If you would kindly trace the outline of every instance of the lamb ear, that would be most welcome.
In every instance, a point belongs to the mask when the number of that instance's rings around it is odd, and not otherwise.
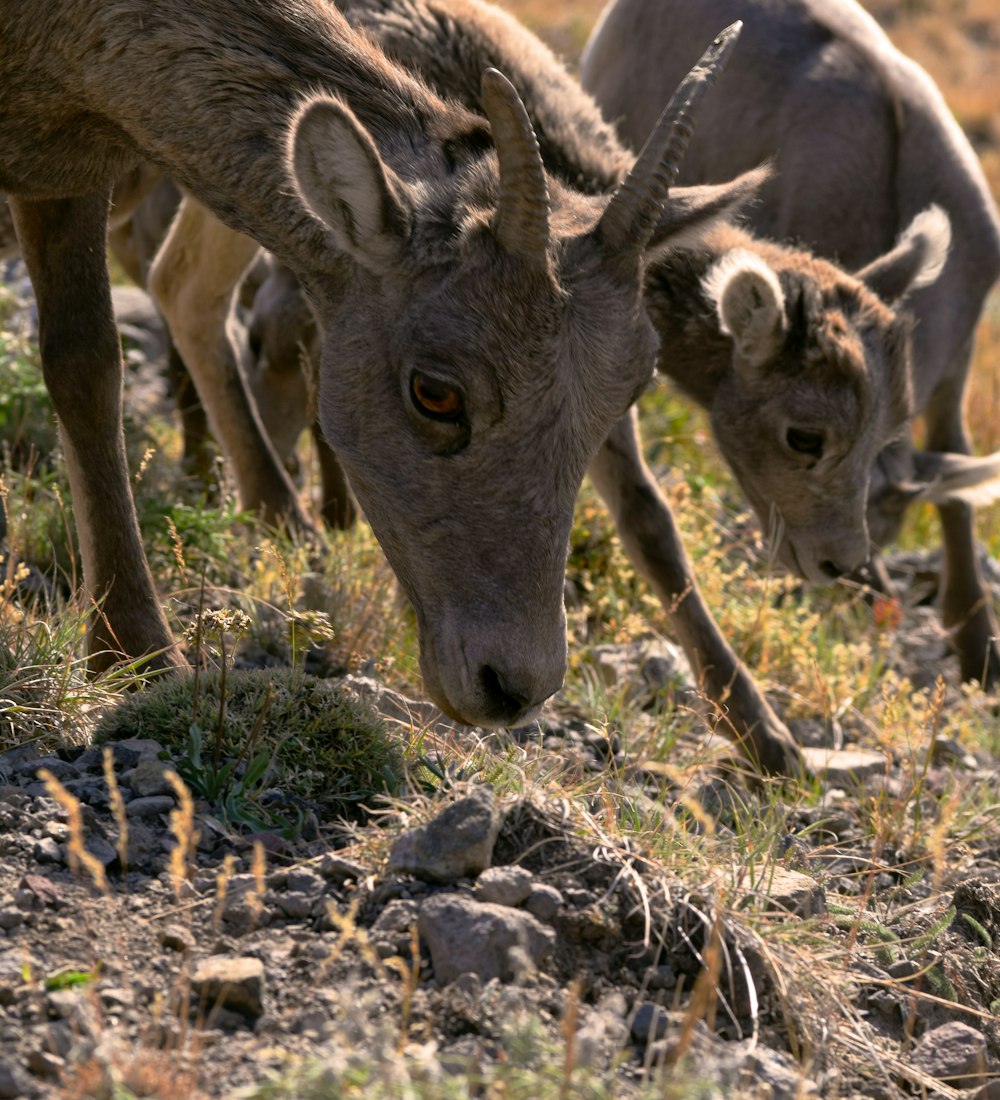
[[[306,206],[330,229],[339,247],[363,266],[377,274],[385,273],[400,259],[409,233],[411,216],[404,185],[382,161],[372,139],[348,107],[335,99],[317,99],[305,105],[292,125],[291,162],[297,188]]]
[[[1000,452],[978,457],[946,452],[918,452],[914,454],[916,479],[921,489],[920,498],[936,503],[959,500],[977,506],[985,506],[1000,499]]]
[[[738,355],[738,361],[754,369],[761,367],[776,355],[783,344],[788,325],[785,310],[784,294],[776,274],[761,257],[746,249],[733,249],[725,254],[706,274],[702,281],[703,291],[716,308],[722,332],[732,336]]]
[[[949,217],[941,207],[932,205],[915,217],[908,228],[902,233],[893,249],[856,273],[857,277],[889,305],[900,305],[912,291],[931,284],[937,279],[945,265],[951,241],[951,229]]]
[[[646,252],[647,261],[654,262],[665,253],[674,248],[689,248],[699,242],[707,231],[718,222],[729,218],[758,198],[760,189],[772,176],[771,168],[765,165],[749,171],[726,183],[672,187],[666,201]]]

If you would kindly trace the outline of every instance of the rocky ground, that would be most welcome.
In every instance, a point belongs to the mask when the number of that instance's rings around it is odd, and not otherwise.
[[[351,1074],[378,1064],[386,1096],[420,1095],[406,1089],[457,1072],[488,1080],[495,1066],[522,1058],[559,1076],[567,1064],[616,1082],[614,1095],[631,1096],[658,1070],[688,1084],[677,1094],[721,1097],[998,1096],[1000,1064],[1000,833],[996,818],[971,835],[941,875],[916,875],[907,850],[878,850],[855,810],[866,798],[898,796],[913,781],[910,761],[851,751],[850,734],[804,722],[797,727],[823,772],[824,796],[816,806],[788,805],[774,859],[719,900],[718,878],[671,874],[602,822],[607,794],[571,806],[533,792],[499,799],[490,785],[459,780],[349,824],[316,813],[297,838],[232,834],[201,801],[186,808],[167,772],[175,763],[162,744],[138,736],[109,745],[115,781],[109,788],[103,746],[75,747],[42,758],[35,741],[0,754],[0,1097],[233,1097],[280,1073],[286,1090],[253,1095],[340,1097]],[[676,791],[581,719],[553,719],[506,742],[515,759],[617,775],[617,794],[652,820],[656,834],[707,828],[691,815],[695,801],[721,838],[731,833],[733,797],[724,761],[702,768],[697,784]],[[360,677],[345,677],[339,689],[382,714],[389,737],[407,737],[417,727],[494,750],[499,737],[431,723],[433,711]],[[928,807],[953,783],[997,785],[1000,763],[942,739],[921,781]],[[674,653],[662,645],[605,650],[604,672],[656,689],[678,682]],[[915,676],[946,668],[930,618],[916,608],[905,658]],[[750,915],[766,911],[769,926],[801,930],[801,941],[763,936]]]

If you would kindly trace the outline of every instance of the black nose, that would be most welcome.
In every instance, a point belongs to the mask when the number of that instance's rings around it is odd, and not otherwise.
[[[483,694],[486,714],[494,721],[501,724],[511,724],[532,705],[532,699],[491,666],[485,665],[480,669],[479,678]]]

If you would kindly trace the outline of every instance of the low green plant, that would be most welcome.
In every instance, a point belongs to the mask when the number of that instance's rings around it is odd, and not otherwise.
[[[220,670],[203,671],[199,677],[175,677],[152,686],[149,690],[125,697],[101,720],[94,737],[99,741],[136,737],[156,739],[177,761],[178,772],[195,793],[211,802],[216,812],[234,826],[276,828],[294,832],[301,820],[297,812],[290,821],[264,797],[268,789],[279,788],[290,806],[315,805],[329,815],[357,817],[363,805],[382,795],[400,793],[404,778],[404,747],[390,736],[382,718],[335,683],[291,670],[229,670],[224,681]],[[206,751],[206,729],[212,738],[212,751]]]

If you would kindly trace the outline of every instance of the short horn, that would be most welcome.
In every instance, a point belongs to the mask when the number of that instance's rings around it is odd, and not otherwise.
[[[596,229],[609,247],[628,252],[641,252],[647,247],[657,224],[662,206],[677,175],[682,158],[692,135],[692,121],[705,95],[714,84],[734,49],[742,28],[742,21],[737,21],[720,33],[676,90],[642,149],[631,171],[613,195]]]
[[[539,268],[547,264],[549,240],[549,195],[539,146],[527,112],[516,90],[506,77],[496,69],[487,68],[481,77],[481,89],[483,108],[490,124],[499,162],[499,200],[492,224],[493,233],[503,250]]]

